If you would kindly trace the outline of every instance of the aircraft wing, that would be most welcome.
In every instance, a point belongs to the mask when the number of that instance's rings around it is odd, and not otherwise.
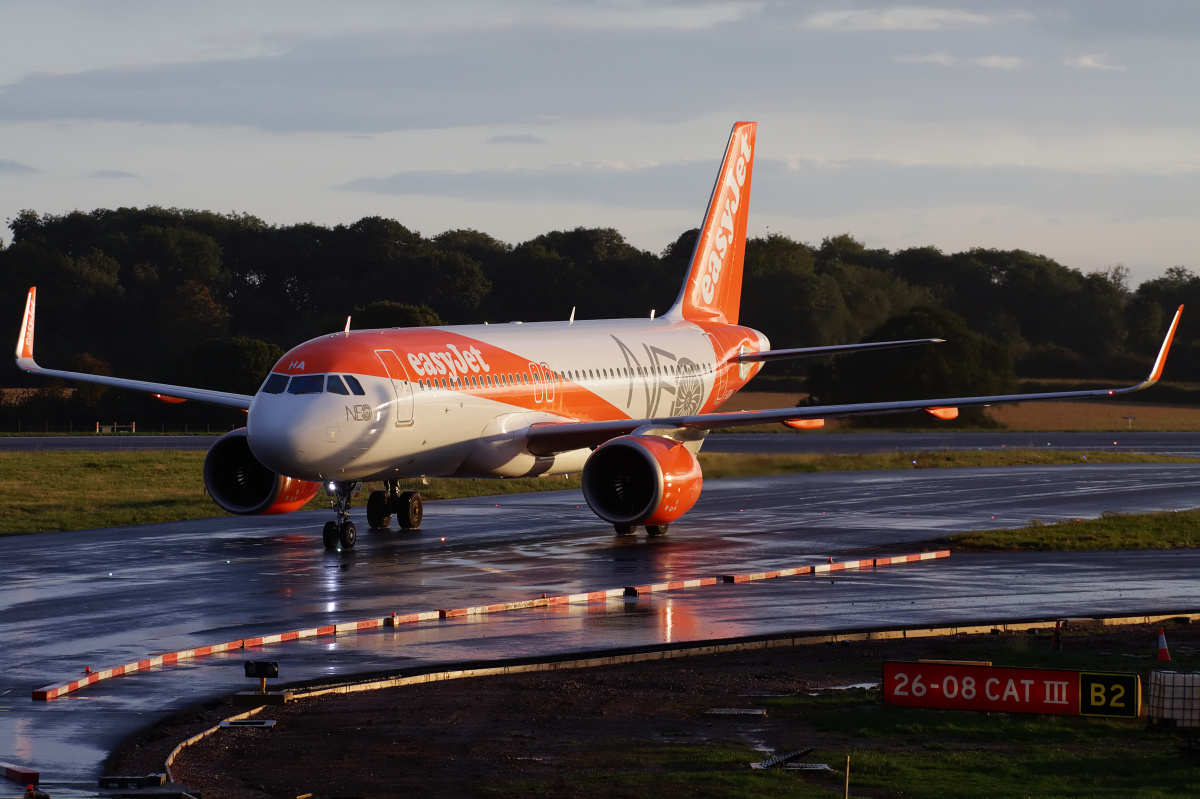
[[[158,383],[43,368],[36,363],[33,351],[36,302],[36,287],[30,287],[28,294],[22,324],[16,347],[16,361],[18,368],[30,373],[99,384],[149,393],[167,401],[176,400],[192,400],[246,410],[251,404],[252,396]]]
[[[533,425],[527,432],[528,449],[533,455],[544,456],[586,447],[594,447],[612,438],[632,433],[643,428],[707,430],[807,419],[822,419],[891,414],[930,409],[944,409],[1051,400],[1083,399],[1116,396],[1147,388],[1159,380],[1183,309],[1180,305],[1166,335],[1148,379],[1137,384],[1121,388],[901,401],[800,407],[666,417],[588,422],[541,423]]]

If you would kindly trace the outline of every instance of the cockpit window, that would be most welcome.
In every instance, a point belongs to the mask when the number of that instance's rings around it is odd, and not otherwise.
[[[271,373],[261,388],[261,392],[272,394],[282,394],[288,385],[288,376],[276,373]]]
[[[355,395],[361,396],[366,394],[359,381],[353,375],[344,375],[345,380],[351,391]]]
[[[339,376],[331,374],[327,376],[326,390],[331,393],[342,395],[348,395],[349,393],[345,385]]]
[[[325,381],[325,375],[297,375],[292,378],[288,388],[288,393],[296,395],[305,394],[318,394],[323,392]]]

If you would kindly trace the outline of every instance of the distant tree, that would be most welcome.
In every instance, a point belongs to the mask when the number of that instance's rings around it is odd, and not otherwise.
[[[385,290],[379,293],[385,298],[411,304],[426,304],[443,318],[454,324],[475,321],[477,312],[491,290],[491,284],[478,263],[460,252],[429,249],[403,263],[396,266]]]
[[[69,367],[71,371],[104,376],[111,376],[112,370],[108,363],[85,352],[77,355],[71,359]],[[95,408],[107,390],[106,386],[90,383],[74,383],[70,384],[74,390],[73,399],[88,408]]]
[[[457,229],[444,232],[432,238],[433,245],[442,250],[462,253],[477,262],[486,266],[504,257],[514,248],[505,242],[500,241],[485,233],[470,229]]]
[[[573,261],[539,243],[525,242],[515,247],[507,257],[484,266],[492,288],[488,299],[480,311],[481,319],[491,321],[538,321],[566,318],[572,307],[579,304],[583,293],[582,278]]]
[[[889,320],[867,337],[868,342],[921,338],[944,338],[945,343],[867,353],[848,354],[811,368],[808,387],[814,401],[823,404],[836,404],[907,399],[939,399],[1004,393],[1015,389],[1016,381],[1011,357],[1005,348],[970,330],[963,318],[942,308],[920,307]],[[966,424],[993,425],[981,408],[960,410],[960,421]],[[853,423],[868,425],[896,424],[898,420],[881,417],[865,417]],[[901,424],[918,426],[925,423],[924,417],[906,416]]]
[[[171,371],[175,382],[217,390],[245,394],[254,394],[276,362],[282,357],[283,351],[279,346],[241,335],[227,338],[211,339],[191,349],[174,363]]]
[[[425,305],[413,305],[387,301],[378,301],[362,306],[356,306],[352,313],[352,322],[354,329],[400,328],[443,325],[443,321],[432,309]]]

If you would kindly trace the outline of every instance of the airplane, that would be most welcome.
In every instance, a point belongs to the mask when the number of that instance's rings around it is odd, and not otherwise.
[[[648,536],[662,535],[698,501],[703,477],[696,455],[711,430],[777,422],[796,429],[821,427],[826,419],[920,411],[941,419],[956,418],[959,408],[1005,403],[1109,397],[1143,389],[1159,380],[1183,307],[1176,312],[1148,379],[1124,388],[784,408],[735,412],[719,411],[767,362],[938,343],[927,339],[773,350],[764,334],[739,324],[742,275],[757,123],[740,121],[733,126],[682,288],[672,307],[658,318],[590,320],[563,321],[363,330],[346,329],[307,341],[282,355],[254,396],[43,368],[33,358],[36,287],[30,288],[16,350],[16,364],[26,372],[147,392],[166,402],[197,401],[245,410],[246,426],[222,436],[208,451],[203,468],[205,488],[218,506],[234,514],[279,514],[301,509],[325,486],[335,515],[321,531],[326,548],[350,550],[358,536],[349,516],[351,502],[363,481],[384,484],[368,496],[365,513],[372,529],[389,528],[393,514],[405,530],[420,527],[424,511],[419,492],[399,490],[400,481],[428,476],[495,478],[582,473],[583,494],[591,510],[623,536],[645,527]]]

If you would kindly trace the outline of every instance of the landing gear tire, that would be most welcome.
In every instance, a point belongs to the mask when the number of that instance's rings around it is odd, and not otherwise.
[[[323,542],[326,549],[333,550],[337,549],[339,541],[339,532],[337,523],[333,521],[329,521],[324,525],[323,532]]]
[[[382,530],[390,527],[392,514],[389,504],[387,492],[380,490],[370,492],[366,507],[366,514],[370,528],[376,530]]]
[[[419,493],[415,491],[405,491],[399,495],[397,513],[401,528],[406,530],[419,529],[423,518],[423,501]]]
[[[357,533],[355,525],[351,522],[347,521],[342,524],[338,533],[338,538],[344,551],[354,548],[357,538]]]
[[[646,528],[647,535],[651,537],[656,537],[666,535],[669,528],[669,522],[657,525],[648,525]]]
[[[638,529],[638,525],[614,524],[616,535],[621,536],[631,536],[636,534]]]

